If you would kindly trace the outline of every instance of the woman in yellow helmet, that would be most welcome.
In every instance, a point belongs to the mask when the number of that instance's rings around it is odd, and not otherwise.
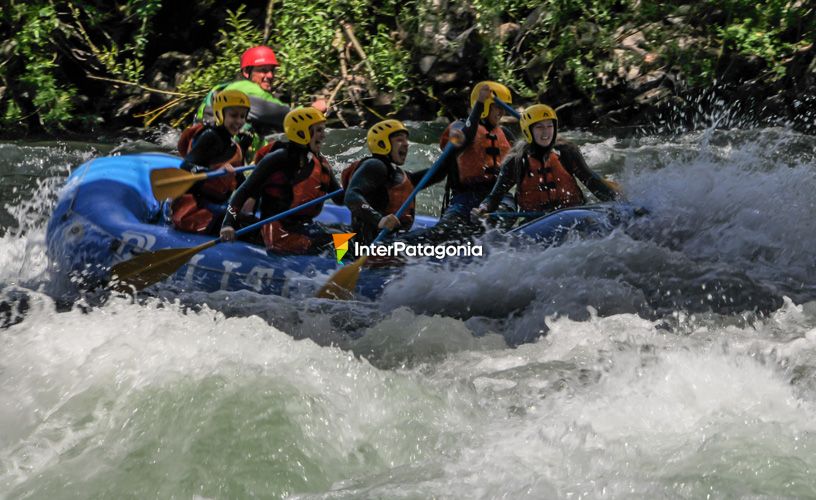
[[[611,183],[590,170],[576,145],[563,141],[557,141],[558,122],[555,110],[541,103],[528,107],[522,114],[520,124],[525,140],[509,154],[502,165],[498,178],[491,192],[471,214],[477,217],[496,210],[501,199],[513,186],[517,186],[516,197],[520,211],[540,212],[584,204],[586,200],[577,180],[581,181],[596,197],[603,201],[614,200],[619,194]]]
[[[249,198],[257,199],[262,218],[267,218],[337,190],[340,186],[327,160],[320,152],[326,136],[325,117],[321,111],[311,107],[291,110],[284,119],[284,129],[288,142],[263,157],[250,176],[234,193],[230,199],[220,234],[222,239],[229,241],[234,240],[239,210]],[[268,251],[279,254],[307,254],[320,253],[325,245],[331,242],[331,233],[313,220],[322,211],[322,203],[279,221],[265,225],[261,230],[261,235]],[[332,199],[336,204],[343,204],[342,194]]]
[[[410,207],[402,217],[398,218],[394,215],[412,192],[415,186],[428,170],[409,172],[400,167],[406,162],[409,146],[408,131],[400,121],[389,119],[377,123],[369,129],[367,136],[367,145],[371,155],[353,163],[342,172],[342,184],[346,188],[345,203],[351,211],[353,231],[357,233],[356,241],[366,245],[374,240],[381,229],[386,228],[390,230],[406,231],[411,228],[414,218],[414,206]],[[430,180],[429,185],[444,179],[445,172],[440,169],[440,173]]]
[[[223,169],[227,170],[230,174],[199,182],[192,187],[189,193],[175,200],[172,205],[172,220],[175,227],[181,231],[209,234],[217,234],[226,209],[225,204],[237,184],[236,176],[231,174],[235,166],[243,165],[243,155],[241,147],[233,139],[245,124],[250,105],[249,98],[241,92],[231,90],[221,92],[215,96],[213,105],[215,116],[215,125],[207,126],[202,124],[191,127],[184,131],[179,146],[179,152],[184,158],[180,168],[196,173],[208,172]]]

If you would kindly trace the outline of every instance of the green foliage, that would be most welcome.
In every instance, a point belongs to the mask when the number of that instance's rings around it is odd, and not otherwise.
[[[346,19],[352,21],[354,13],[359,10],[356,5],[364,2],[347,1],[332,3],[308,2],[291,2],[276,15],[272,38],[280,57],[281,67],[279,73],[294,103],[306,103],[306,94],[321,88],[326,79],[321,73],[325,75],[335,72],[339,65],[336,50],[331,46],[337,26],[336,22]],[[352,19],[346,18],[346,12]]]
[[[690,85],[706,85],[717,77],[717,59],[722,50],[763,59],[770,69],[771,78],[785,76],[785,63],[796,50],[806,46],[816,37],[816,15],[807,2],[792,2],[788,0],[708,0],[695,3],[676,2],[672,3],[643,2],[636,0],[589,0],[582,2],[563,0],[530,1],[526,0],[472,0],[480,32],[486,39],[484,56],[488,60],[491,76],[511,85],[521,94],[540,94],[552,86],[552,79],[571,76],[576,86],[590,97],[594,94],[601,76],[616,71],[614,53],[623,33],[641,31],[647,35],[648,49],[668,68],[680,68]],[[500,40],[496,31],[500,24],[510,22],[524,28],[524,40]],[[678,43],[679,36],[686,36],[692,43]]]
[[[46,126],[56,125],[68,121],[72,116],[73,107],[72,100],[77,90],[73,87],[62,84],[55,73],[56,63],[56,56],[52,51],[50,46],[53,33],[61,28],[52,5],[37,6],[33,5],[13,4],[11,12],[11,21],[21,27],[15,36],[14,54],[22,59],[25,70],[18,80],[34,95],[20,97],[28,97],[35,107],[41,123]],[[7,105],[3,120],[15,124],[24,119],[18,105]]]
[[[240,55],[248,48],[261,43],[262,39],[262,34],[255,26],[251,20],[245,17],[245,6],[241,5],[236,11],[226,10],[226,27],[219,30],[219,38],[215,45],[216,53],[212,60],[204,59],[198,66],[179,86],[178,91],[183,92],[205,92],[220,83],[234,80],[240,66]]]
[[[161,6],[161,0],[130,0],[105,9],[98,8],[91,2],[58,2],[41,1],[10,2],[4,17],[0,19],[15,29],[11,47],[11,56],[18,59],[25,70],[18,76],[12,75],[8,78],[17,78],[25,92],[14,98],[26,100],[34,106],[40,122],[47,128],[60,127],[83,116],[75,116],[75,102],[78,92],[76,86],[66,83],[64,73],[59,63],[60,51],[66,49],[61,44],[66,40],[80,40],[90,51],[102,67],[114,77],[136,82],[142,78],[145,66],[144,53],[151,34],[150,23]],[[10,97],[5,97],[5,110],[2,119],[7,122],[19,122],[25,118],[17,104],[12,104]],[[124,43],[116,41],[107,31],[113,25],[128,34]],[[0,77],[6,78],[5,71],[0,67]]]
[[[116,11],[100,10],[91,5],[80,3],[68,3],[68,8],[72,14],[76,31],[106,71],[117,78],[137,83],[142,77],[144,72],[144,55],[151,33],[151,21],[161,7],[161,0],[127,0],[123,5],[116,5]],[[129,30],[128,37],[119,43],[106,32],[110,27],[123,22]],[[95,29],[93,34],[86,30],[86,25]],[[124,20],[116,18],[123,14]],[[104,42],[99,42],[100,37]]]
[[[710,51],[706,51],[704,47],[681,47],[676,40],[669,40],[663,48],[660,61],[667,65],[672,65],[681,71],[686,84],[692,87],[699,86],[704,86],[712,82],[716,77],[716,70],[717,58],[715,54]]]
[[[515,91],[523,95],[530,96],[534,93],[523,80],[517,76],[521,71],[523,62],[513,59],[507,43],[502,43],[496,31],[504,20],[515,20],[525,12],[534,8],[538,2],[516,2],[505,0],[496,1],[486,0],[474,0],[472,5],[476,13],[476,19],[480,32],[485,38],[487,42],[481,55],[485,58],[491,77],[511,87]]]
[[[404,104],[406,93],[426,80],[419,77],[415,56],[417,43],[435,35],[428,20],[455,25],[471,17],[451,17],[450,10],[467,11],[474,16],[483,53],[465,54],[466,58],[482,56],[490,73],[485,76],[506,83],[524,97],[533,98],[556,89],[560,95],[578,92],[593,100],[600,87],[616,80],[621,69],[631,65],[647,70],[658,68],[681,75],[681,82],[700,87],[715,80],[733,54],[762,59],[767,69],[764,77],[771,80],[783,77],[793,54],[816,39],[816,12],[810,2],[783,0],[714,0],[658,2],[631,0],[471,0],[467,3],[442,2],[442,12],[433,0],[339,0],[323,3],[312,0],[286,0],[275,2],[269,44],[277,51],[281,65],[276,82],[283,98],[294,104],[307,104],[315,91],[336,86],[340,76],[340,48],[349,40],[342,34],[341,23],[350,23],[368,59],[363,65],[355,49],[349,50],[348,70],[367,79],[370,88],[395,94],[394,111]],[[0,10],[0,32],[10,35],[0,42],[0,85],[9,88],[0,94],[0,121],[7,126],[24,121],[32,112],[47,127],[78,123],[82,117],[76,116],[83,74],[101,75],[144,85],[145,72],[156,61],[144,59],[161,34],[154,31],[163,1],[157,0],[6,0]],[[235,2],[236,10],[226,10],[211,0],[191,3],[191,8],[213,11],[212,19],[177,19],[179,30],[187,29],[186,23],[219,22],[211,47],[177,47],[182,53],[200,49],[197,66],[175,90],[188,94],[177,101],[189,100],[237,76],[241,52],[264,41],[262,19],[250,17],[244,3]],[[623,38],[641,32],[645,40],[642,48],[621,47]],[[457,93],[463,89],[422,88],[427,95]],[[105,99],[118,99],[114,89]]]
[[[377,34],[370,39],[368,55],[376,76],[376,82],[379,87],[397,93],[398,97],[394,104],[396,108],[404,104],[405,100],[402,93],[410,87],[411,83],[408,71],[410,67],[410,51],[395,42],[388,27],[381,24],[377,26]]]
[[[769,9],[758,10],[752,9],[741,10],[740,14],[746,16],[735,20],[732,24],[718,28],[717,32],[723,41],[725,47],[740,54],[760,57],[767,63],[774,78],[784,77],[785,71],[783,61],[797,49],[797,44],[784,42],[782,35],[787,30],[787,12],[779,5],[772,9],[774,2],[770,2]]]
[[[556,76],[552,68],[564,68],[579,88],[590,95],[597,86],[596,75],[605,69],[614,40],[613,32],[626,18],[613,13],[612,9],[628,3],[615,0],[589,0],[585,2],[573,2],[565,0],[532,1],[484,0],[475,0],[472,4],[478,13],[477,18],[481,32],[487,39],[485,55],[492,76],[509,84],[523,96],[532,97],[548,88],[551,84],[546,80]],[[525,28],[525,39],[520,43],[514,39],[500,40],[497,31],[501,23],[512,23]],[[544,66],[531,67],[531,62]]]
[[[407,70],[410,66],[410,52],[400,45],[391,34],[391,27],[375,20],[380,17],[393,19],[397,13],[396,1],[376,2],[370,0],[347,0],[326,5],[314,2],[287,2],[285,7],[275,12],[270,44],[276,51],[281,65],[275,78],[280,91],[289,96],[291,103],[308,104],[311,94],[323,87],[330,78],[339,75],[339,56],[334,44],[340,21],[346,21],[354,25],[354,32],[364,49],[374,73],[374,83],[380,90],[401,92],[410,86],[411,78]],[[212,59],[203,61],[178,88],[183,92],[200,92],[208,90],[219,83],[236,78],[240,54],[247,48],[262,43],[262,32],[252,20],[246,18],[243,4],[235,11],[227,11],[226,27],[222,29]],[[398,98],[397,103],[405,102]]]
[[[413,2],[362,0],[343,0],[323,4],[309,1],[289,2],[276,18],[272,38],[282,57],[280,76],[293,102],[304,103],[308,101],[308,96],[325,85],[328,78],[339,76],[340,59],[336,39],[342,44],[346,40],[338,38],[341,22],[349,23],[361,45],[373,70],[373,75],[360,71],[359,73],[373,79],[373,83],[380,91],[400,93],[408,88],[412,79],[410,62],[411,53],[391,34],[395,26],[384,24],[386,20],[391,23],[396,18],[404,22]],[[352,59],[348,64],[353,64],[358,58],[352,49]],[[396,104],[405,102],[398,98]]]

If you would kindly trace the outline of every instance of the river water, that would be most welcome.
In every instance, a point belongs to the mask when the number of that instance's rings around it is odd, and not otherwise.
[[[497,235],[489,257],[455,269],[416,263],[375,302],[341,302],[261,296],[249,292],[177,295],[164,290],[137,298],[94,293],[69,302],[51,298],[44,227],[68,169],[99,154],[169,149],[175,134],[160,132],[152,142],[90,143],[0,143],[0,444],[0,498],[300,498],[304,499],[551,498],[816,498],[816,169],[816,138],[782,128],[707,128],[694,131],[617,136],[568,131],[594,169],[619,181],[630,199],[651,213],[603,238],[569,240],[556,248],[505,248]],[[328,155],[336,166],[362,156],[361,130],[331,131]],[[438,151],[431,143],[440,126],[413,123],[411,168],[426,166]],[[420,206],[427,212],[437,207],[440,191],[425,193]]]

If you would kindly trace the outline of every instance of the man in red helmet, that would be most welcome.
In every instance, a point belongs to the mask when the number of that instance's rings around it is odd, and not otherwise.
[[[249,97],[251,106],[247,121],[251,129],[246,131],[240,141],[246,157],[263,146],[263,137],[274,132],[282,132],[284,119],[290,108],[272,94],[272,83],[279,63],[273,50],[266,46],[256,46],[246,50],[241,57],[241,79],[217,86],[209,92],[196,112],[196,121],[209,123],[213,122],[212,100],[215,93],[225,90],[239,90]],[[322,112],[326,112],[326,102],[320,98],[310,105]]]
[[[272,82],[274,78],[274,74],[278,64],[274,51],[266,46],[256,46],[245,51],[241,58],[241,70],[243,77],[255,83],[267,92],[272,92]]]
[[[271,48],[264,46],[256,46],[245,51],[241,58],[241,74],[243,78],[226,84],[219,85],[209,92],[198,109],[196,116],[196,121],[212,122],[212,100],[215,93],[225,90],[237,90],[249,96],[251,104],[250,112],[247,120],[257,134],[262,135],[283,130],[283,119],[291,109],[272,94],[272,84],[278,63],[274,52]]]

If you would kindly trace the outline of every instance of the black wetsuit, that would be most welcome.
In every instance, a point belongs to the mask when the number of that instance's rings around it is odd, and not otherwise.
[[[224,219],[222,227],[237,227],[239,211],[249,198],[257,198],[262,220],[292,208],[294,197],[293,186],[310,176],[314,167],[312,154],[307,147],[291,143],[286,144],[265,156],[257,166],[249,177],[233,194],[229,202],[229,209]],[[288,231],[306,235],[312,240],[321,239],[315,243],[315,249],[331,239],[330,233],[320,225],[312,221],[312,217],[305,217],[296,213],[280,222]],[[342,188],[334,175],[328,175],[328,182],[321,187],[327,194]],[[343,194],[331,198],[337,204],[343,204]]]
[[[301,181],[310,175],[313,165],[311,160],[312,154],[306,147],[291,143],[287,144],[265,156],[252,172],[248,179],[236,190],[230,199],[230,212],[224,220],[224,226],[235,227],[235,217],[232,212],[237,212],[250,197],[258,200],[260,208],[261,218],[266,218],[290,209],[293,197],[292,185]],[[322,188],[328,193],[342,188],[335,177],[331,175],[331,182]],[[343,198],[342,194],[331,199],[337,204],[342,204]]]
[[[352,221],[353,231],[359,235],[355,239],[363,244],[372,242],[380,230],[377,225],[383,217],[388,215],[387,210],[389,203],[388,188],[398,185],[403,182],[403,170],[397,168],[387,156],[381,155],[374,155],[360,163],[350,180],[345,196],[345,202],[352,214]],[[429,169],[424,169],[416,172],[406,172],[411,183],[416,186]],[[426,186],[436,183],[444,179],[446,174],[443,169],[439,169]],[[395,231],[404,232],[411,228],[399,228]]]
[[[210,170],[210,165],[214,165],[224,163],[231,159],[235,153],[235,144],[229,131],[223,126],[209,126],[204,128],[193,140],[191,150],[184,158],[180,168],[194,173],[207,172]]]

